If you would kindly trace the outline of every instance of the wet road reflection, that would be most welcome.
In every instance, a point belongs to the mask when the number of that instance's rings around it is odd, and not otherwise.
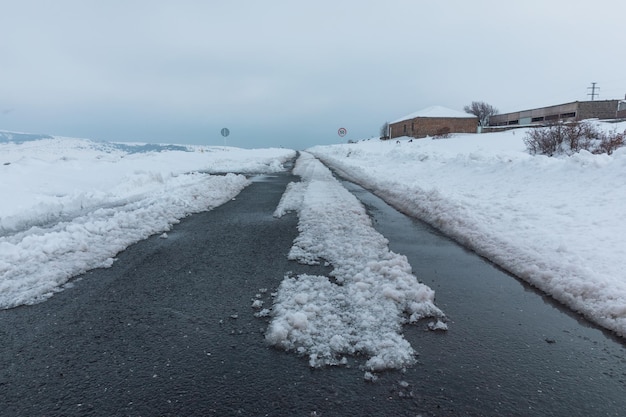
[[[420,365],[406,371],[406,378],[413,386],[412,392],[434,408],[447,407],[452,415],[550,415],[559,416],[622,415],[626,409],[626,350],[624,341],[598,328],[541,293],[455,243],[427,225],[401,214],[367,191],[352,183],[344,183],[367,207],[378,230],[389,239],[391,250],[406,255],[417,277],[436,291],[436,304],[450,317],[449,329],[446,333],[417,332],[409,326],[405,327],[406,337],[421,355]]]

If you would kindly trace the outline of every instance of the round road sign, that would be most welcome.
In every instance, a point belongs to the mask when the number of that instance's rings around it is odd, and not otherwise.
[[[223,137],[227,137],[230,133],[229,129],[227,128],[222,128],[221,130],[221,134]]]
[[[347,131],[344,127],[338,129],[338,134],[340,137],[344,137],[347,133]]]

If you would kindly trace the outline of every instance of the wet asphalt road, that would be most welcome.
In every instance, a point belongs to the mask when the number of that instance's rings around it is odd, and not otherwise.
[[[405,328],[406,337],[421,356],[420,364],[406,371],[407,380],[416,381],[413,390],[423,400],[425,416],[438,409],[433,415],[530,416],[626,416],[626,342],[602,330],[543,294],[457,244],[422,222],[404,216],[370,193],[355,184],[344,183],[367,207],[377,229],[390,240],[390,249],[407,256],[415,275],[436,291],[436,303],[449,317],[449,331],[439,334],[418,332]]]
[[[306,359],[268,347],[262,336],[268,320],[254,317],[251,305],[257,293],[269,304],[269,293],[275,290],[286,273],[328,273],[323,267],[303,266],[285,259],[297,232],[297,218],[293,214],[277,219],[272,216],[287,183],[297,179],[285,173],[256,180],[234,200],[210,212],[193,215],[174,227],[167,239],[152,237],[125,250],[111,268],[91,271],[75,280],[74,286],[37,305],[0,311],[0,416],[382,416],[581,416],[626,415],[626,350],[623,342],[609,336],[426,226],[401,215],[357,186],[349,186],[370,210],[377,228],[390,240],[391,250],[407,255],[419,279],[436,289],[438,306],[450,316],[449,332],[437,333],[426,331],[426,323],[404,328],[406,336],[420,354],[419,364],[404,371],[384,372],[376,383],[364,382],[359,357],[344,368],[309,369]]]

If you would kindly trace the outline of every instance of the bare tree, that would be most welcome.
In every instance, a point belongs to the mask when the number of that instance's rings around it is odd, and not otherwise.
[[[380,138],[384,140],[385,139],[389,139],[389,124],[390,123],[386,122],[380,127]]]
[[[490,116],[498,114],[498,109],[484,102],[477,102],[473,101],[469,106],[464,106],[464,111],[467,113],[472,114],[478,117],[480,126],[486,126],[489,124],[489,120]]]

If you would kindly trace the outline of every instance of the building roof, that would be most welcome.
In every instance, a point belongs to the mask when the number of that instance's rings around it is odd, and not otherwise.
[[[416,112],[412,113],[390,123],[397,123],[403,121],[421,117],[426,118],[470,118],[475,119],[476,117],[474,115],[447,108],[440,106],[431,106]]]

